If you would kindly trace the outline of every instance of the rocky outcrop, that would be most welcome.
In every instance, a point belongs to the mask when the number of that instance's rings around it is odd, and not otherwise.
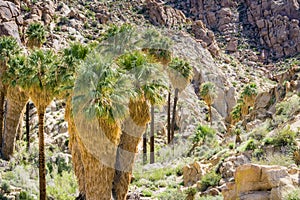
[[[223,197],[224,195],[224,200],[241,199],[246,200],[278,200],[285,199],[288,192],[294,191],[298,185],[299,187],[299,171],[292,170],[288,170],[287,168],[279,166],[268,166],[252,164],[247,164],[239,167],[237,169],[234,176],[235,178],[235,182],[230,182],[226,184],[226,188],[222,190]]]
[[[0,35],[8,35],[13,37],[16,38],[19,43],[21,43],[19,32],[19,27],[17,26],[21,26],[23,24],[23,20],[19,10],[15,4],[11,2],[7,1],[0,1]]]
[[[210,166],[209,164],[204,164],[196,161],[196,162],[193,163],[185,166],[183,168],[183,176],[184,186],[190,186],[196,183],[201,180],[202,176],[204,176],[207,172]]]
[[[146,5],[146,7],[149,13],[149,16],[150,20],[154,25],[168,27],[173,27],[179,25],[180,25],[186,22],[186,18],[182,11],[175,9],[169,6],[165,6],[163,3],[159,3],[154,0],[147,0]]]
[[[200,42],[203,47],[208,49],[213,56],[218,56],[220,50],[216,41],[214,33],[210,30],[206,28],[205,24],[200,20],[196,20],[192,25],[192,32],[197,40]]]
[[[246,0],[247,10],[247,16],[248,22],[252,25],[257,28],[257,31],[260,38],[260,42],[266,49],[270,49],[269,54],[275,58],[279,58],[287,56],[291,56],[295,54],[300,51],[300,34],[299,21],[300,17],[299,6],[299,1],[293,0],[286,0],[274,1],[268,0],[256,1]]]

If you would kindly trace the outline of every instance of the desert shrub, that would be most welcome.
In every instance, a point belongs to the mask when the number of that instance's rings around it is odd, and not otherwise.
[[[257,148],[257,144],[255,140],[254,139],[250,139],[246,142],[245,149],[246,151],[251,150],[255,150]]]
[[[201,182],[201,190],[204,191],[209,187],[212,186],[216,186],[218,185],[221,178],[221,175],[218,174],[214,171],[211,172],[206,174],[202,177]]]
[[[295,139],[296,137],[296,132],[290,129],[290,126],[286,126],[286,127],[276,133],[275,137],[273,139],[272,143],[273,145],[278,147],[285,146],[291,146],[295,145],[296,141]]]
[[[19,200],[34,200],[34,198],[29,194],[25,191],[21,191],[19,195]]]
[[[184,200],[186,199],[186,195],[182,192],[177,189],[168,189],[156,195],[155,196],[156,199],[163,200]]]
[[[1,190],[5,193],[10,193],[10,186],[8,182],[4,181],[3,181],[1,185]]]
[[[285,199],[288,200],[300,200],[300,189],[299,188],[295,190],[290,192],[291,193],[288,193]]]
[[[195,131],[195,134],[193,138],[193,143],[198,143],[200,142],[205,143],[208,138],[212,139],[212,137],[213,139],[216,133],[216,131],[210,127],[206,125],[198,125],[198,126]]]
[[[47,190],[50,196],[57,200],[71,200],[75,199],[75,196],[77,188],[77,182],[76,182],[74,174],[70,172],[64,171],[61,175],[59,174],[55,174],[53,178],[54,179],[52,185],[51,183],[47,186]]]
[[[254,157],[252,159],[252,163],[254,163],[262,165],[278,165],[287,167],[294,163],[294,162],[291,156],[287,155],[279,154],[280,153],[272,155],[267,155],[259,159],[258,159]]]
[[[234,143],[229,143],[228,147],[230,148],[228,149],[234,149],[235,145]]]
[[[221,195],[217,196],[205,196],[197,198],[197,200],[223,200],[223,196]]]
[[[153,193],[150,189],[146,188],[142,191],[142,196],[147,197],[152,197],[153,195]]]

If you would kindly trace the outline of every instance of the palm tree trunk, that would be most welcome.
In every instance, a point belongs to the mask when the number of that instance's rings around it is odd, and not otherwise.
[[[9,87],[7,91],[7,103],[6,124],[3,133],[3,138],[2,155],[5,160],[9,160],[11,155],[13,154],[15,146],[15,140],[19,124],[20,118],[22,116],[22,112],[25,105],[28,100],[28,97],[22,92],[19,89],[15,88],[11,88]]]
[[[133,166],[134,164],[135,156],[138,151],[138,146],[141,140],[141,138],[146,129],[146,126],[150,119],[149,107],[145,100],[139,100],[141,101],[130,102],[129,106],[130,110],[130,117],[126,118],[123,123],[123,128],[117,153],[116,160],[115,171],[115,175],[113,185],[113,197],[118,200],[122,200],[126,199],[129,184],[130,184]]]
[[[149,126],[147,126],[143,136],[143,164],[145,165],[147,162],[147,127]]]
[[[176,122],[176,110],[177,106],[178,98],[179,91],[177,87],[175,90],[174,100],[173,111],[172,115],[171,130],[171,140],[174,140],[175,122]]]
[[[155,154],[154,149],[155,145],[154,136],[154,107],[152,104],[151,109],[151,123],[150,138],[150,164],[153,164],[155,161]]]
[[[71,103],[71,98],[68,98],[66,103],[65,112],[65,119],[66,119],[68,123],[69,143],[69,148],[71,152],[72,157],[72,161],[74,172],[77,178],[79,188],[79,192],[81,196],[85,196],[86,192],[85,185],[85,171],[82,159],[82,154],[80,150],[80,145],[79,143],[81,142],[79,137],[77,131],[74,120],[72,116]]]
[[[169,90],[168,94],[168,98],[167,113],[167,143],[170,144],[171,140],[171,93]],[[171,88],[170,89],[171,91]]]
[[[30,123],[29,125],[30,117],[29,113],[30,111],[30,105],[28,102],[26,105],[25,120],[26,136],[27,146],[27,150],[31,149],[30,148]]]
[[[3,140],[3,136],[4,120],[4,109],[5,95],[3,91],[0,91],[0,150],[2,147]]]
[[[47,195],[46,194],[46,178],[45,159],[45,152],[44,133],[44,122],[45,112],[45,108],[38,108],[38,125],[39,129],[38,133],[39,143],[39,184],[40,196],[40,200],[46,200]]]
[[[208,105],[208,109],[209,115],[210,124],[212,127],[212,112],[211,105]]]

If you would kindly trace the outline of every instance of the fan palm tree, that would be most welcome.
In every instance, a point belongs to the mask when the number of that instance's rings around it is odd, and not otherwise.
[[[249,107],[250,107],[254,106],[255,100],[256,97],[258,93],[256,84],[255,83],[251,83],[247,85],[246,85],[241,94],[241,99],[243,100],[242,109],[242,114],[243,116],[247,115],[249,111]]]
[[[7,78],[11,80],[11,84],[19,86],[22,90],[26,91],[36,107],[37,107],[38,119],[39,151],[39,178],[40,200],[46,200],[46,177],[45,162],[44,139],[44,120],[46,107],[47,107],[56,95],[57,95],[62,84],[62,78],[65,74],[64,73],[63,67],[60,66],[59,60],[57,56],[53,51],[49,50],[35,50],[31,52],[27,59],[23,55],[16,58],[17,62],[12,62],[10,68],[7,72]]]
[[[40,23],[33,23],[31,24],[30,24],[26,32],[27,39],[27,46],[32,49],[32,48],[36,47],[40,48],[46,40],[46,32],[43,25]]]
[[[214,99],[216,95],[215,85],[211,82],[206,82],[202,84],[201,83],[200,91],[200,95],[204,100],[208,107],[209,115],[210,126],[211,124],[212,126],[212,112],[211,107],[213,103]]]
[[[74,95],[72,103],[72,111],[77,131],[79,136],[77,141],[82,155],[82,161],[84,168],[85,191],[87,199],[97,199],[100,197],[103,199],[110,199],[112,192],[112,184],[115,172],[116,155],[121,133],[121,121],[128,112],[127,106],[131,92],[127,75],[119,72],[118,66],[106,61],[104,57],[97,51],[91,53],[84,62],[77,78],[74,91]]]
[[[175,139],[174,138],[175,121],[178,98],[179,92],[181,92],[185,89],[192,79],[193,75],[193,69],[191,65],[186,61],[177,57],[173,58],[169,65],[169,77],[174,88],[175,88],[174,99],[173,109],[171,125],[171,140]]]
[[[83,161],[82,154],[80,151],[80,147],[81,142],[77,131],[72,113],[72,97],[75,78],[78,74],[79,67],[81,63],[86,57],[89,51],[89,48],[78,43],[72,43],[70,47],[63,50],[62,54],[63,62],[66,66],[65,68],[68,72],[64,80],[63,94],[62,97],[67,99],[66,103],[65,114],[65,118],[68,123],[68,132],[70,136],[69,141],[69,148],[71,152],[74,171],[78,181],[79,190],[80,194],[79,196],[85,196],[85,179]]]
[[[129,184],[131,179],[132,169],[138,145],[146,128],[147,123],[150,121],[150,113],[149,104],[153,106],[165,102],[161,95],[161,90],[166,89],[163,79],[160,75],[162,69],[160,69],[158,64],[153,63],[149,56],[140,51],[134,51],[123,55],[118,58],[117,63],[121,69],[126,71],[131,74],[135,91],[137,95],[135,98],[131,98],[129,104],[129,112],[130,116],[125,119],[123,123],[123,128],[119,146],[118,149],[116,163],[116,172],[113,184],[113,195],[115,199],[125,199],[128,189]],[[154,162],[154,152],[150,152],[151,158]]]
[[[10,36],[1,36],[0,39],[0,147],[2,150],[3,138],[3,133],[4,123],[3,125],[4,117],[4,104],[6,96],[7,90],[7,86],[8,85],[3,82],[3,74],[6,72],[8,63],[10,61],[11,57],[19,53],[20,49],[16,39]],[[9,120],[8,123],[10,123]]]
[[[162,36],[157,30],[153,29],[148,29],[142,37],[142,38],[144,42],[142,50],[152,57],[158,62],[160,62],[163,66],[167,66],[170,62],[172,58],[172,54],[170,50],[172,44],[171,40],[167,37]],[[167,139],[168,145],[171,141],[171,86],[169,86],[168,94],[167,115]],[[150,138],[150,148],[151,146],[153,150],[154,148],[154,127],[150,132],[152,136],[152,141]]]

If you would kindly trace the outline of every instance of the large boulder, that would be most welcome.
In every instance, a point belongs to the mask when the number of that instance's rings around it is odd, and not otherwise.
[[[286,167],[278,166],[271,166],[252,164],[247,164],[241,166],[237,168],[234,176],[235,178],[235,182],[231,182],[226,184],[226,188],[222,192],[225,200],[238,199],[248,200],[259,199],[268,199],[277,200],[284,199],[287,194],[292,191],[296,189],[298,182],[293,181],[292,176],[288,173],[288,169]]]
[[[187,165],[183,167],[183,172],[184,186],[190,186],[196,183],[205,175],[208,170],[210,165],[208,164],[204,164],[196,161],[196,162]]]
[[[19,26],[17,25],[22,25],[23,21],[23,20],[20,14],[20,11],[17,6],[13,3],[8,1],[4,1],[0,0],[0,35],[6,35],[14,37],[19,43],[20,45],[21,43],[19,32]]]

